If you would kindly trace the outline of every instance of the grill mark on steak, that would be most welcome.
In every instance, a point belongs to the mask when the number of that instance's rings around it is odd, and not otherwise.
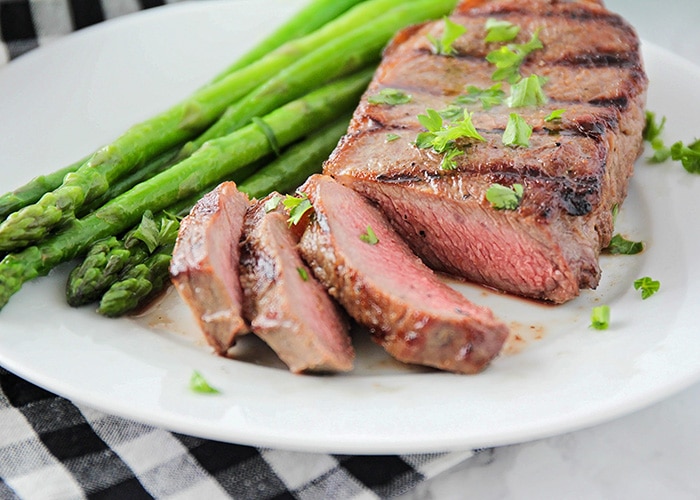
[[[322,373],[351,371],[355,354],[348,333],[348,325],[345,317],[302,260],[297,250],[298,236],[289,226],[287,222],[289,216],[281,205],[271,211],[266,211],[265,202],[280,194],[272,193],[249,208],[246,214],[241,243],[240,279],[243,290],[243,312],[253,332],[269,345],[293,373],[311,372]],[[304,278],[300,273],[300,268],[306,273]]]
[[[495,319],[488,309],[474,305],[459,293],[445,284],[414,255],[394,231],[381,213],[356,192],[336,182],[328,176],[314,175],[300,189],[312,202],[315,214],[301,239],[300,246],[302,254],[315,274],[354,319],[369,328],[375,341],[384,347],[387,352],[400,361],[462,373],[475,373],[481,370],[499,353],[507,334],[507,326]],[[370,226],[378,238],[377,244],[366,244],[359,238]]]
[[[593,3],[534,0],[462,0],[451,19],[470,28],[453,46],[467,57],[447,57],[430,54],[427,33],[439,39],[444,22],[427,23],[397,37],[387,49],[383,60],[344,137],[323,170],[378,204],[417,254],[434,268],[521,295],[563,303],[579,294],[579,288],[596,287],[600,274],[597,257],[612,235],[612,206],[624,201],[635,158],[640,154],[647,80],[639,56],[639,42],[633,29],[618,16]],[[545,107],[512,109],[502,106],[482,112],[479,106],[469,107],[475,126],[488,142],[456,141],[466,154],[456,158],[457,170],[449,172],[439,170],[441,155],[411,145],[422,129],[416,117],[427,108],[442,110],[469,85],[486,89],[495,83],[490,79],[495,68],[482,58],[499,45],[483,43],[485,19],[495,14],[522,27],[516,43],[526,42],[537,27],[545,49],[532,52],[521,68],[522,75],[538,74],[548,79],[544,89],[550,100]],[[511,212],[493,210],[484,199],[485,190],[498,178],[507,186],[517,182],[525,185],[525,195],[518,210]],[[511,111],[521,114],[534,129],[529,149],[503,147],[499,136]],[[396,106],[368,105],[366,97],[386,87],[402,89],[415,96],[412,103]],[[555,108],[567,108],[561,123],[544,123],[544,118]],[[389,143],[382,138],[388,129],[401,137]],[[521,266],[516,257],[529,262]]]

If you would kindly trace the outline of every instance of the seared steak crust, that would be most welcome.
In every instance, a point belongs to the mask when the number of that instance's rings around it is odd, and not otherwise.
[[[637,35],[625,21],[593,1],[525,0],[463,0],[450,19],[469,30],[454,43],[455,56],[434,55],[428,37],[441,38],[445,22],[438,21],[408,28],[395,37],[354,116],[349,131],[325,166],[325,173],[350,186],[378,204],[412,248],[430,267],[520,295],[561,303],[578,296],[580,288],[595,288],[601,276],[597,258],[612,236],[612,209],[624,200],[633,165],[641,149],[647,81],[642,65]],[[544,47],[531,53],[520,69],[524,77],[533,74],[548,78],[543,88],[549,100],[542,107],[510,108],[502,104],[486,110],[479,105],[469,105],[473,122],[486,141],[457,140],[465,154],[456,158],[456,170],[440,170],[441,155],[414,145],[417,134],[423,130],[416,117],[428,108],[444,110],[471,85],[484,89],[492,86],[494,67],[484,57],[502,44],[483,42],[487,18],[505,19],[522,28],[514,43],[526,43],[537,30]],[[508,186],[517,183],[524,185],[524,196],[518,209],[513,211],[494,210],[484,196],[493,182]],[[501,137],[510,113],[518,113],[534,128],[529,148],[502,146]],[[399,105],[370,104],[367,99],[384,88],[400,89],[411,95],[411,102]],[[566,109],[562,119],[551,123],[544,120],[554,109]],[[386,141],[389,132],[400,136],[399,140]]]
[[[310,178],[301,189],[313,203],[314,215],[300,242],[301,253],[314,273],[353,318],[370,329],[374,339],[398,360],[461,373],[475,373],[481,370],[498,354],[507,335],[507,327],[495,318],[488,309],[474,305],[442,281],[414,255],[381,213],[359,194],[324,175]],[[369,233],[368,226],[379,240],[375,243],[363,241],[360,236]]]
[[[281,206],[271,211],[266,210],[266,202],[279,194],[274,193],[252,205],[246,215],[241,244],[240,278],[244,296],[243,305],[244,315],[251,325],[251,330],[269,345],[292,372],[344,372],[352,369],[354,353],[348,333],[348,323],[340,310],[301,259],[297,247],[298,239],[287,223],[288,215]]]
[[[234,182],[225,182],[206,195],[196,204],[188,215],[182,220],[170,267],[171,279],[182,298],[190,308],[207,341],[219,355],[223,355],[234,344],[236,336],[248,332],[248,328],[241,315],[242,293],[239,277],[239,244],[244,217],[249,204],[248,196],[238,191]]]

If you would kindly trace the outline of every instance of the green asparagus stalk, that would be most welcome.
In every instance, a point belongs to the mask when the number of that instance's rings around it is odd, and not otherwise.
[[[404,0],[373,0],[352,9],[350,13],[363,10],[363,22],[346,32],[334,32],[334,38],[286,68],[227,109],[221,118],[204,133],[182,149],[185,155],[200,147],[209,139],[235,130],[247,124],[253,117],[261,115],[308,91],[310,85],[326,82],[344,74],[350,73],[380,59],[382,50],[398,30],[411,24],[443,16],[454,8],[457,0],[416,0],[408,2]],[[371,12],[370,7],[382,7]]]
[[[178,200],[182,200],[219,181],[228,178],[245,166],[271,153],[272,149],[267,135],[257,126],[252,124],[227,136],[212,140],[188,158],[112,200],[96,211],[81,219],[71,221],[58,233],[35,245],[16,253],[8,254],[0,263],[0,309],[25,282],[47,273],[56,266],[80,255],[95,241],[122,232],[135,225],[146,210],[160,211]],[[266,115],[263,119],[281,146],[286,146],[320,128],[353,108],[372,76],[373,68],[365,70],[325,86]]]
[[[274,50],[296,38],[309,34],[363,0],[312,0],[309,4],[254,47],[212,80],[212,84],[220,82],[231,74],[239,71],[252,64],[255,68],[238,78],[244,79],[257,72],[261,73],[256,82],[262,82],[295,59],[294,54],[297,49],[293,45],[275,56],[265,57]],[[91,158],[88,156],[73,164],[46,175],[40,176],[13,191],[0,196],[0,221],[26,206],[38,202],[43,195],[60,187],[66,175],[75,171]],[[239,97],[256,86],[252,84],[246,89],[242,90]],[[234,80],[230,86],[238,85]],[[321,39],[315,43],[322,43]]]
[[[258,60],[287,42],[306,35],[325,25],[363,0],[313,0],[285,23],[241,57],[213,80],[215,82],[223,78],[228,74],[244,67]]]
[[[135,258],[144,261],[148,255],[145,248],[137,247],[131,250],[124,248],[123,242],[115,236],[112,236],[96,242],[90,248],[85,258],[80,265],[75,267],[69,275],[66,291],[66,297],[69,305],[76,307],[98,300],[102,295],[118,278],[121,272],[130,260]]]
[[[315,133],[305,140],[292,146],[283,154],[238,185],[238,189],[252,198],[261,198],[273,191],[284,193],[291,192],[304,182],[310,175],[321,171],[323,162],[328,158],[340,139],[346,133],[350,117],[343,116],[322,130]]]
[[[175,242],[179,225],[178,217],[191,208],[200,196],[199,194],[171,207],[155,216],[149,210],[144,214],[139,224],[120,238],[113,236],[97,241],[89,248],[85,257],[70,273],[66,285],[66,296],[69,306],[78,307],[99,300],[112,285],[119,280],[123,273],[145,261],[155,250],[163,246],[172,246]]]
[[[0,220],[4,220],[8,215],[22,208],[39,200],[45,193],[54,189],[61,185],[65,176],[69,173],[75,172],[89,157],[86,157],[73,164],[58,170],[48,175],[42,175],[34,178],[24,185],[12,191],[0,196]]]
[[[109,317],[117,317],[132,311],[164,288],[170,279],[168,270],[171,259],[172,245],[152,255],[144,262],[130,269],[123,278],[112,285],[101,298],[99,306],[97,310],[99,314]]]

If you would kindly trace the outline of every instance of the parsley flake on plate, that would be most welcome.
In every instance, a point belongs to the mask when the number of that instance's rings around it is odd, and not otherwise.
[[[191,376],[189,384],[190,389],[194,392],[202,394],[218,394],[221,392],[210,385],[200,372],[194,370]]]
[[[666,146],[661,136],[666,122],[666,117],[662,117],[660,121],[657,122],[655,113],[647,110],[645,113],[645,126],[643,130],[643,138],[647,143],[648,141],[654,151],[653,155],[646,159],[651,163],[662,163],[671,157],[671,149]]]
[[[700,138],[689,145],[685,145],[680,141],[673,144],[670,149],[671,158],[675,161],[680,161],[687,172],[696,174],[700,173]]]
[[[641,253],[643,251],[644,247],[643,243],[628,240],[619,234],[615,234],[612,238],[610,243],[605,250],[609,253],[615,255],[633,255]]]
[[[646,276],[638,279],[634,281],[633,285],[635,290],[641,291],[641,296],[644,301],[659,291],[660,287],[660,283],[658,280],[654,280],[650,277]]]
[[[601,305],[593,308],[591,314],[591,327],[597,330],[606,330],[609,328],[610,320],[610,307],[607,305]]]

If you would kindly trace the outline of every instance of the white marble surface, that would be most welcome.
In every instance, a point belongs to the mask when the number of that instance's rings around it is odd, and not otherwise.
[[[700,383],[679,394],[638,412],[592,428],[533,442],[487,450],[460,465],[423,484],[401,499],[408,500],[477,498],[481,500],[510,499],[700,499]],[[700,0],[607,0],[608,8],[621,14],[635,26],[642,38],[681,55],[700,66]],[[700,137],[700,120],[694,135]]]

